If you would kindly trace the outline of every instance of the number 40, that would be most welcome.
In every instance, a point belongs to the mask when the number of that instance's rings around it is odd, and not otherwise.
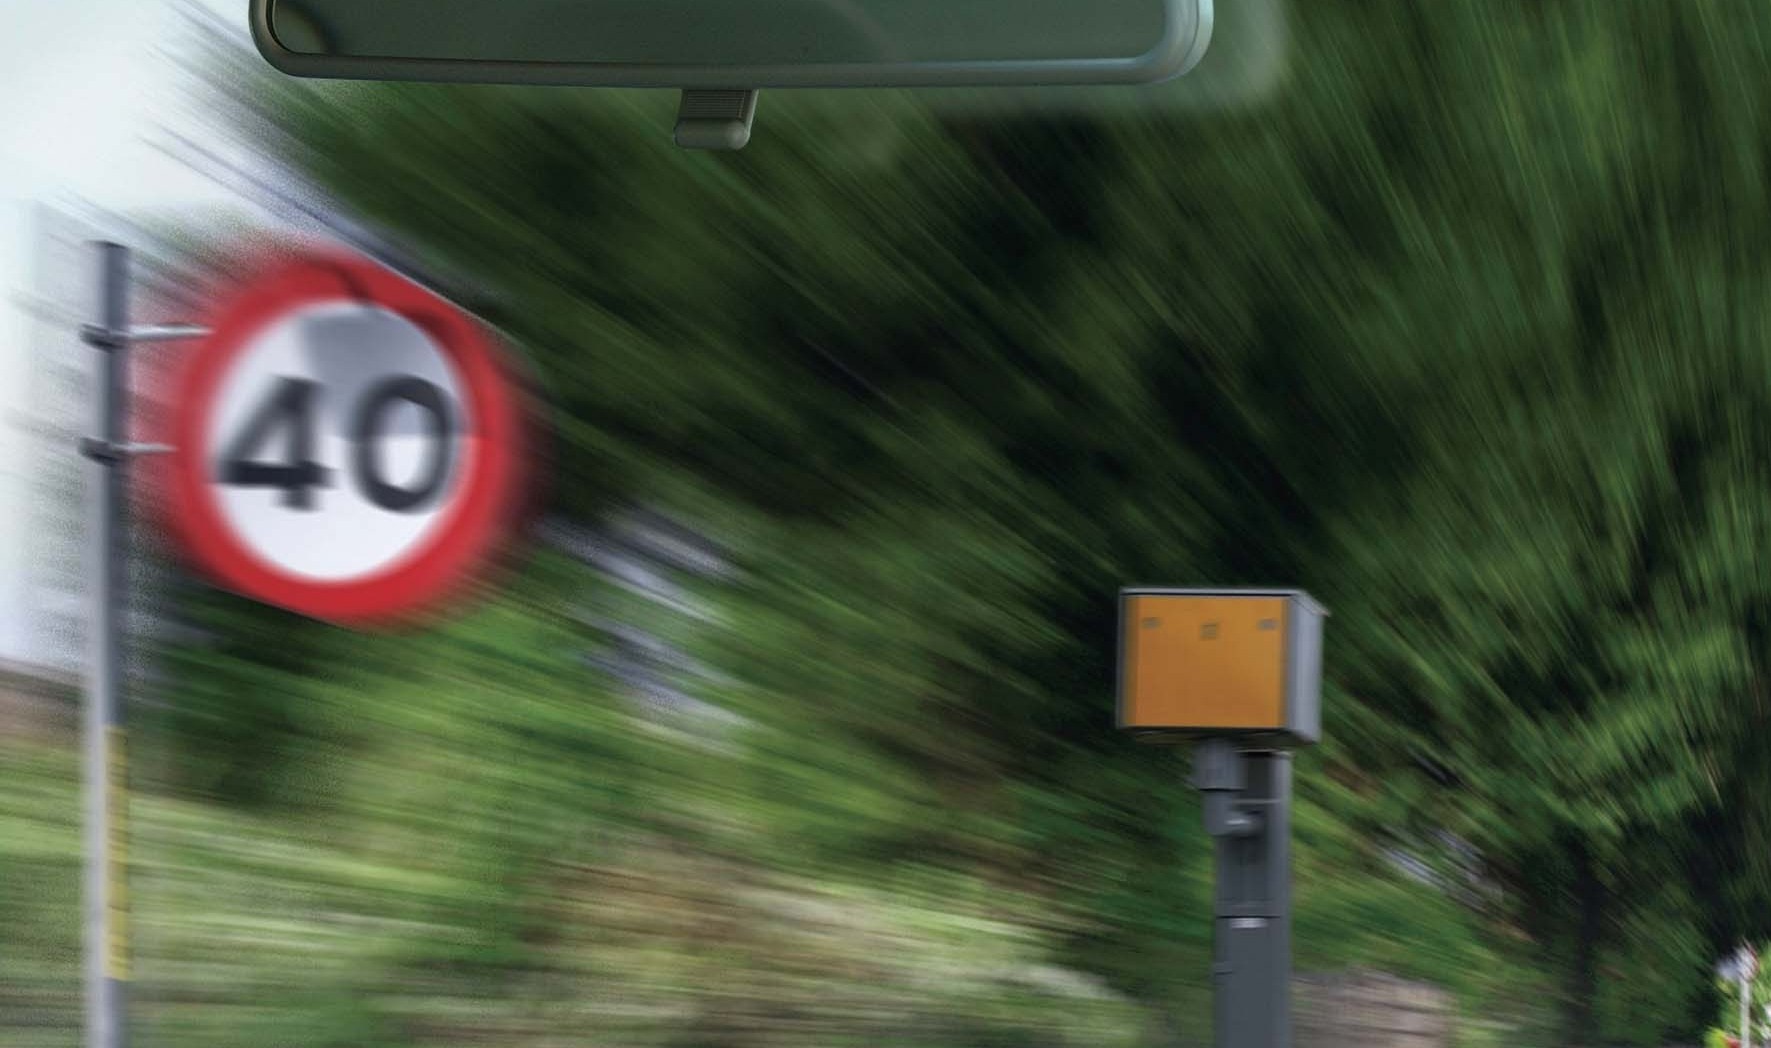
[[[453,454],[450,411],[445,393],[434,384],[415,376],[407,375],[385,379],[369,387],[350,416],[348,432],[351,473],[360,492],[373,505],[392,512],[417,513],[438,493],[449,471]],[[313,488],[331,486],[331,470],[313,459],[319,386],[313,380],[280,376],[275,387],[223,452],[218,473],[220,482],[229,486],[278,488],[281,502],[286,507],[306,511],[315,509]],[[412,404],[425,415],[429,440],[428,469],[407,486],[391,483],[383,475],[375,448],[390,407],[400,402]],[[287,432],[282,462],[266,461],[258,457],[280,429]]]

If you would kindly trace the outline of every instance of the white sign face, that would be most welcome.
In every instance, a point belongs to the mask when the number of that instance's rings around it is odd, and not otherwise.
[[[242,256],[245,279],[213,307],[210,333],[186,360],[167,402],[168,453],[164,460],[167,523],[191,565],[236,594],[339,625],[365,629],[392,628],[465,595],[488,570],[528,507],[524,455],[537,431],[520,370],[474,318],[430,291],[365,257],[336,249],[307,246]]]
[[[322,583],[344,583],[388,571],[419,550],[443,523],[461,480],[470,468],[473,424],[463,382],[443,350],[410,320],[373,305],[331,302],[308,305],[270,323],[233,358],[208,412],[203,453],[216,502],[230,531],[255,557],[289,575]]]

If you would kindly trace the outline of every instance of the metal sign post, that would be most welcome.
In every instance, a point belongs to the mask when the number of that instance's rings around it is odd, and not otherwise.
[[[86,335],[86,341],[102,350],[97,370],[95,432],[80,449],[93,463],[90,561],[92,613],[85,727],[86,862],[86,968],[88,1044],[95,1048],[116,1048],[126,1043],[124,985],[128,979],[126,863],[127,771],[121,686],[121,621],[126,552],[119,540],[125,532],[125,455],[105,453],[125,440],[124,399],[127,393],[126,342]],[[100,331],[108,333],[127,329],[127,251],[117,244],[99,244]]]
[[[135,343],[182,340],[203,335],[205,329],[187,326],[130,328],[128,315],[129,253],[121,244],[96,243],[100,322],[82,328],[82,340],[100,351],[95,384],[95,434],[80,441],[80,452],[91,461],[89,571],[93,587],[84,727],[86,1034],[88,1048],[120,1048],[127,1044],[126,985],[130,978],[127,870],[128,782],[124,695],[125,589],[128,565],[127,464],[134,455],[166,450],[158,446],[128,443],[128,348]]]
[[[1751,1048],[1752,1042],[1750,1026],[1750,1005],[1752,984],[1757,974],[1758,964],[1756,953],[1750,945],[1743,945],[1737,955],[1737,975],[1740,987],[1739,1010],[1739,1022],[1740,1048]]]

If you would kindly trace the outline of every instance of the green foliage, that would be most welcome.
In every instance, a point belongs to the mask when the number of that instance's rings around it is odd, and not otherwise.
[[[76,1045],[81,1019],[75,994],[81,975],[80,879],[78,813],[78,766],[71,750],[26,749],[0,742],[0,927],[4,927],[5,949],[0,950],[0,1043]],[[56,1039],[31,1042],[32,1031],[53,1031]]]

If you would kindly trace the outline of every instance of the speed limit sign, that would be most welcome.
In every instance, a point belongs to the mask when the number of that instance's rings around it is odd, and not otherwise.
[[[175,390],[169,509],[187,553],[225,588],[317,618],[354,626],[398,620],[452,593],[485,564],[503,536],[519,491],[523,422],[518,394],[501,353],[476,321],[429,291],[365,258],[309,250],[270,266],[218,310],[210,336],[192,358]]]

